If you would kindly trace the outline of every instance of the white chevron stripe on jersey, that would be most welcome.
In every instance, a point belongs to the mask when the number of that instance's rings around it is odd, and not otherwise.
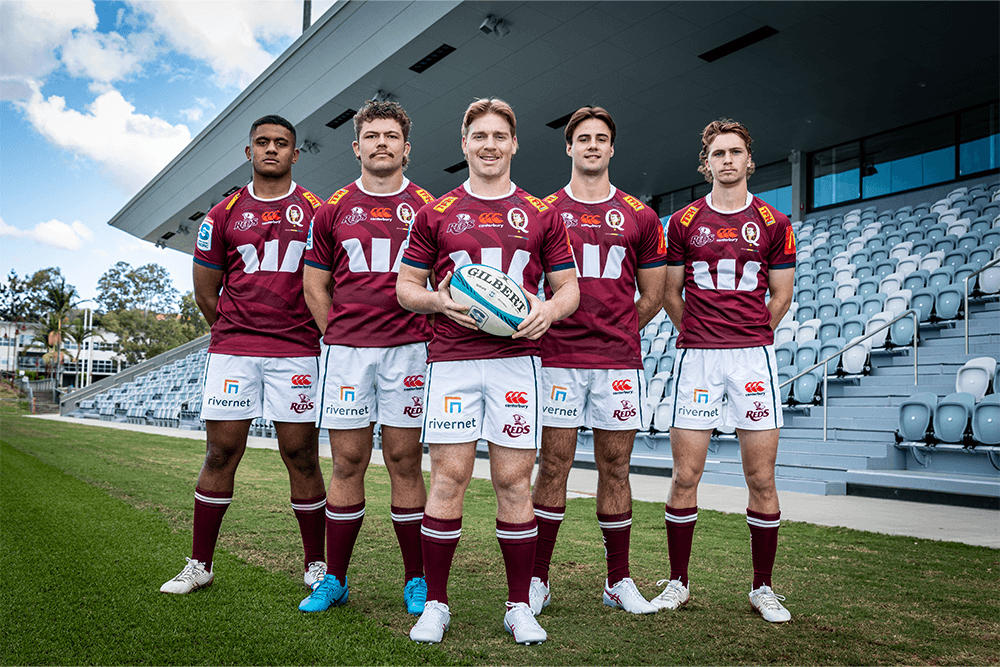
[[[780,525],[780,520],[769,521],[747,516],[746,518],[748,525],[761,528],[778,528]]]
[[[218,505],[227,505],[232,503],[232,497],[222,498],[210,497],[197,492],[195,492],[195,496],[196,500],[207,504]]]
[[[535,508],[534,511],[535,516],[551,521],[560,521],[564,520],[565,510],[562,512],[552,512]]]
[[[391,519],[394,523],[403,524],[417,523],[421,522],[424,515],[423,511],[411,513],[401,514],[399,513],[391,512]]]
[[[665,512],[665,520],[674,523],[694,523],[697,519],[697,511],[693,514],[684,516],[672,514],[668,512]]]
[[[537,527],[518,531],[513,531],[497,529],[496,532],[497,538],[503,540],[513,540],[528,539],[537,537]]]
[[[617,530],[626,528],[631,526],[632,522],[631,518],[618,521],[599,521],[599,525],[601,529],[612,530]]]
[[[291,506],[294,511],[313,511],[323,509],[326,505],[326,498],[309,504],[292,502]]]
[[[460,528],[452,531],[441,531],[432,529],[422,525],[421,528],[421,534],[428,537],[446,540],[458,540],[460,537],[462,532]]]
[[[357,520],[362,518],[365,513],[365,509],[363,508],[359,511],[348,513],[340,513],[332,512],[328,506],[325,513],[327,519],[336,522],[348,522]]]

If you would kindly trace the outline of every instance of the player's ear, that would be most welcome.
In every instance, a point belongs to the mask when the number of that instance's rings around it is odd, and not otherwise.
[[[291,162],[294,165],[297,161],[300,155],[300,149],[296,147],[293,151]]]
[[[517,138],[515,134],[512,138],[512,155],[516,154],[518,146]]]
[[[566,155],[572,157],[572,144],[567,142],[566,147]]]
[[[614,144],[611,144],[610,148],[609,157],[613,157],[614,155]]]
[[[353,143],[352,141],[352,147],[356,158],[360,160],[360,146],[358,141],[354,141]]]
[[[245,147],[245,152],[247,159],[252,161],[253,155],[253,153],[252,146],[249,145]]]
[[[404,157],[408,157],[409,154],[411,149],[411,145],[408,141],[404,143],[404,151],[403,153]]]

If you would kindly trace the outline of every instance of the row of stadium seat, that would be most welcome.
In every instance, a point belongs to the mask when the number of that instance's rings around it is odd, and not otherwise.
[[[916,392],[901,403],[899,413],[898,440],[908,442],[941,443],[1000,445],[1000,366],[994,357],[979,357],[967,361],[956,373],[955,393],[943,397],[927,392]]]

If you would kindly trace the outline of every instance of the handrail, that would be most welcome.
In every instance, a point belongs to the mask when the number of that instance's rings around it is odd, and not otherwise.
[[[997,257],[984,265],[984,266],[964,278],[964,309],[965,331],[964,337],[965,343],[965,354],[969,354],[969,312],[968,308],[969,292],[968,286],[969,279],[983,272],[989,268],[1000,263],[1000,257]]]
[[[779,389],[823,365],[823,440],[827,441],[827,397],[828,379],[827,362],[841,355],[849,349],[874,336],[904,317],[912,316],[914,321],[913,355],[914,359],[914,386],[918,385],[918,364],[919,312],[912,308],[904,311],[882,326],[869,333],[857,338],[845,347],[779,385]]]

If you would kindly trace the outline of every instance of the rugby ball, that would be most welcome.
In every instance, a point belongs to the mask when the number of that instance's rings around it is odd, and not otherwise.
[[[450,283],[450,294],[452,299],[461,305],[469,307],[468,313],[476,322],[479,329],[492,335],[510,337],[517,331],[517,327],[529,313],[530,306],[523,290],[510,276],[500,270],[481,264],[469,264],[458,269],[453,273]]]

